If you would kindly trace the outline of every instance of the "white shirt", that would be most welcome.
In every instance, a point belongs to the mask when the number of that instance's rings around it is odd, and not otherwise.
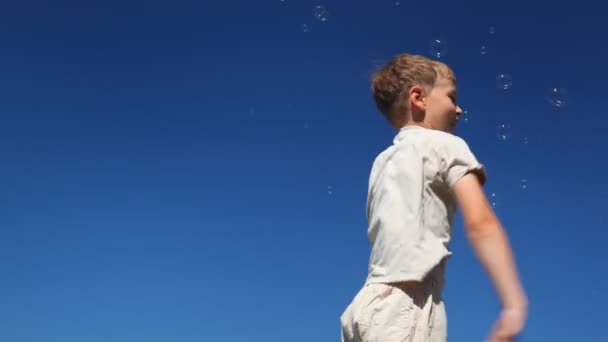
[[[445,258],[452,255],[448,248],[451,237],[454,217],[457,207],[452,188],[456,181],[470,171],[477,171],[482,184],[485,184],[486,175],[484,166],[480,164],[463,139],[448,133],[416,126],[405,126],[395,137],[392,145],[378,155],[374,162],[370,173],[366,212],[368,220],[368,236],[372,247],[366,283],[385,283],[414,280],[421,281],[430,270]]]

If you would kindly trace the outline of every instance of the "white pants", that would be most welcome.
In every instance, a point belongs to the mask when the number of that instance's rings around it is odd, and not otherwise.
[[[406,288],[388,284],[368,284],[360,290],[341,316],[342,334],[342,342],[447,342],[447,320],[445,308],[441,294],[444,286],[443,273],[438,267],[423,281],[414,288]]]

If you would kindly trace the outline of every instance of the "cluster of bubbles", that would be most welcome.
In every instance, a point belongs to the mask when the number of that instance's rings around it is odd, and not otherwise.
[[[549,90],[545,98],[550,105],[556,108],[562,108],[566,103],[566,89],[556,87]],[[430,41],[429,47],[431,56],[438,59],[444,59],[448,52],[448,44],[446,40],[442,38],[435,38]],[[505,72],[499,72],[496,77],[496,87],[500,90],[505,91],[511,89],[513,85],[513,80],[510,74]],[[510,140],[512,136],[511,127],[510,123],[501,123],[497,125],[496,134],[497,139],[501,141],[506,141]],[[313,17],[319,22],[323,23],[329,21],[330,13],[324,5],[315,5],[312,10]],[[471,122],[472,116],[470,110],[464,110],[461,119],[466,124]],[[494,208],[497,206],[496,193],[491,193],[490,197],[491,203]],[[488,52],[487,46],[482,44],[480,48],[480,54],[485,56]],[[306,33],[310,31],[310,24],[302,24],[301,27],[302,32]],[[527,179],[521,179],[520,187],[523,191],[527,189]],[[495,35],[496,31],[496,27],[492,26],[488,30],[489,35]],[[328,195],[333,195],[333,187],[328,184],[327,191]],[[522,137],[520,141],[524,144],[528,144],[528,137]],[[394,6],[401,6],[401,0],[394,0]],[[250,115],[254,115],[255,111],[252,107]],[[308,128],[309,124],[305,123],[304,128]],[[287,0],[279,0],[284,4]]]
[[[440,59],[446,57],[448,44],[446,40],[442,38],[433,38],[430,43],[430,54],[434,57]],[[483,43],[480,48],[480,55],[486,55],[488,51],[487,50],[487,46]],[[489,30],[490,35],[494,35],[495,31],[495,27],[490,27]]]
[[[563,88],[556,87],[549,90],[545,98],[550,105],[556,108],[564,107],[567,102],[567,91]],[[445,58],[448,52],[448,44],[446,40],[442,38],[435,38],[430,41],[429,47],[431,56],[438,59],[442,59]],[[496,77],[496,87],[502,91],[507,91],[513,87],[513,79],[509,73],[503,72],[499,72]],[[503,141],[510,140],[512,136],[510,123],[499,123],[496,129],[496,136],[498,140]],[[469,111],[465,110],[462,116],[463,123],[470,123],[471,119],[471,115]],[[488,52],[486,45],[482,45],[480,49],[481,55],[486,55]],[[496,28],[492,25],[487,32],[493,36],[496,32]],[[521,140],[523,144],[528,144],[528,138],[524,136]]]
[[[492,207],[492,208],[496,209],[496,208],[500,207],[500,202],[496,192],[490,192],[488,196],[488,199]],[[526,178],[521,178],[519,184],[519,189],[522,191],[526,191],[528,188],[528,182]]]
[[[313,17],[318,21],[324,23],[322,22],[327,22],[329,19],[330,14],[326,7],[323,5],[315,5],[312,10]],[[308,33],[310,30],[310,25],[306,23],[302,24],[301,24],[300,28],[303,33]],[[280,0],[281,3],[286,4],[286,0]]]
[[[486,55],[487,53],[487,49],[486,45],[482,43],[481,47],[480,48],[480,54],[482,55]],[[489,33],[490,35],[494,35],[495,33],[495,26],[494,28],[493,26],[489,28]]]
[[[556,87],[551,89],[545,97],[547,102],[553,107],[560,108],[564,106],[567,101],[565,89]],[[444,59],[448,52],[448,44],[446,40],[442,38],[435,38],[430,41],[429,48],[431,56],[438,59]],[[510,74],[505,72],[499,72],[496,76],[496,88],[502,91],[507,91],[513,87],[513,80]],[[496,138],[500,141],[507,141],[511,140],[513,135],[511,126],[508,122],[498,123],[496,130]],[[463,110],[461,121],[467,124],[471,122],[472,116],[470,110]],[[497,195],[493,191],[488,197],[493,208],[498,207]],[[528,180],[523,177],[520,181],[519,188],[523,191],[528,189]],[[482,56],[487,54],[488,50],[486,45],[482,44],[480,48],[480,52]],[[495,35],[497,29],[493,26],[488,29],[489,35]],[[527,136],[521,138],[521,144],[527,145],[529,141]]]
[[[322,22],[324,22],[328,21],[329,17],[329,13],[325,6],[321,5],[316,5],[313,10],[314,16],[316,19]]]

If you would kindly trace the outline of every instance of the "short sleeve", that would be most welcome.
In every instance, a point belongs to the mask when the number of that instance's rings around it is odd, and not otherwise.
[[[450,139],[444,143],[441,150],[442,170],[443,178],[451,189],[459,179],[468,173],[473,172],[477,175],[479,180],[482,185],[486,183],[487,176],[484,165],[480,163],[470,149],[467,143],[460,137],[453,136],[454,139]]]

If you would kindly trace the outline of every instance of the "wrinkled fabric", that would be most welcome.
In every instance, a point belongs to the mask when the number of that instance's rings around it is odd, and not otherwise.
[[[412,280],[419,281],[444,258],[451,256],[449,246],[457,204],[452,189],[455,182],[469,172],[477,172],[483,184],[486,178],[484,166],[480,164],[463,139],[445,132],[423,128],[418,126],[405,126],[395,137],[392,145],[378,155],[373,164],[370,174],[366,210],[368,222],[368,236],[371,246],[371,252],[366,283],[387,283]]]
[[[342,329],[342,342],[447,342],[447,319],[445,307],[442,296],[442,292],[445,285],[442,266],[438,266],[423,282],[414,288],[401,287],[393,284],[366,284],[357,294],[353,300],[340,317]]]

